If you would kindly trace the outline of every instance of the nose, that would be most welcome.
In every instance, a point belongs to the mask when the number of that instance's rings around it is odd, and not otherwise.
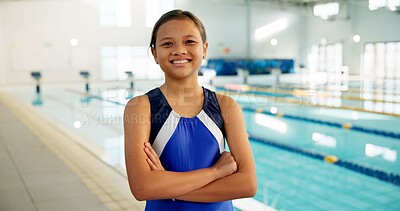
[[[187,54],[187,50],[184,45],[175,45],[175,47],[171,53],[174,55],[183,55]]]

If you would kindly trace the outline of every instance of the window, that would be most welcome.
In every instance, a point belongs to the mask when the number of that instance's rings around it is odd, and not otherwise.
[[[328,45],[315,45],[311,46],[308,57],[308,65],[311,73],[312,72],[327,72],[328,74],[332,74],[338,72],[340,72],[342,67],[343,49],[342,44],[338,43],[334,44]]]
[[[145,3],[146,18],[145,23],[146,27],[152,28],[157,20],[159,19],[162,14],[175,8],[175,0],[146,0]]]
[[[362,76],[369,78],[386,79],[400,79],[400,60],[395,58],[400,58],[400,42],[378,42],[376,43],[369,43],[365,44],[364,49],[362,64]]]
[[[326,59],[325,57],[326,70],[328,73],[333,74],[340,73],[342,68],[343,63],[342,59],[343,55],[342,54],[343,50],[342,48],[342,44],[336,43],[338,44],[328,45],[326,47]]]
[[[151,54],[147,52],[148,47],[142,46],[107,46],[101,48],[101,72],[102,80],[106,81],[115,80],[126,80],[127,78],[125,71],[132,71],[135,79],[159,79],[163,77],[163,73],[155,62],[151,58]]]
[[[132,23],[132,0],[100,0],[99,4],[100,24],[101,26],[110,27],[131,27]]]
[[[364,48],[362,62],[361,74],[362,78],[371,79],[373,80],[363,80],[361,86],[362,90],[361,97],[365,99],[362,107],[366,110],[388,113],[393,113],[400,114],[400,107],[391,101],[398,102],[400,99],[398,95],[400,90],[398,87],[398,79],[400,79],[400,60],[396,58],[400,58],[400,42],[377,42],[375,43],[365,43]],[[379,102],[369,101],[368,99],[385,100],[389,102]]]
[[[310,73],[318,72],[318,66],[319,56],[318,58],[319,52],[319,46],[317,45],[313,45],[310,49],[308,56],[308,65]]]

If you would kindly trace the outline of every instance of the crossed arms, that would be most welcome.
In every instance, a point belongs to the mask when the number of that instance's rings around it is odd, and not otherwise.
[[[125,156],[128,179],[132,194],[138,200],[170,199],[174,198],[187,201],[202,202],[216,202],[234,199],[254,196],[256,191],[257,185],[254,161],[249,143],[241,110],[239,106],[234,100],[229,97],[221,95],[217,95],[221,110],[224,120],[227,142],[231,152],[224,152],[219,159],[212,167],[186,172],[179,172],[165,171],[157,155],[148,143],[151,124],[151,120],[150,105],[147,96],[140,96],[129,101],[125,109],[124,118],[125,144]]]

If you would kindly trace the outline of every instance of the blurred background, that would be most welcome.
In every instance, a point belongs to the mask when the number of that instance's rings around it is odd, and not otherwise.
[[[0,0],[1,13],[0,54],[0,85],[31,82],[30,71],[39,70],[45,75],[42,82],[75,82],[80,79],[78,72],[85,69],[90,70],[92,81],[126,80],[126,76],[124,72],[128,69],[132,69],[136,79],[155,79],[163,77],[149,57],[147,52],[152,26],[161,14],[173,8],[180,8],[192,11],[204,22],[208,34],[209,48],[208,59],[294,59],[293,73],[320,73],[335,74],[342,73],[351,76],[394,79],[399,77],[398,61],[399,55],[399,18],[397,0],[370,0],[333,1],[291,0],[274,1],[266,0],[209,0],[205,1],[185,0],[146,1],[132,0],[21,0],[16,1]]]
[[[400,0],[0,0],[0,210],[143,210],[144,202],[137,202],[130,193],[125,173],[123,129],[123,109],[128,100],[162,84],[164,75],[153,59],[148,48],[153,25],[164,12],[177,8],[191,11],[201,19],[206,29],[209,45],[208,54],[199,71],[199,80],[202,86],[232,97],[242,106],[248,134],[257,165],[258,191],[255,197],[233,201],[236,210],[400,210],[400,162],[397,156],[400,148]]]

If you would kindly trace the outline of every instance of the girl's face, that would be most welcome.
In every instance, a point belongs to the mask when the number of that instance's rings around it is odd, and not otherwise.
[[[202,59],[205,58],[208,47],[208,43],[203,43],[200,33],[193,21],[189,19],[183,19],[181,20],[171,20],[161,25],[156,35],[156,39],[155,48],[152,48],[152,53],[156,62],[159,64],[167,77],[178,79],[183,79],[192,76],[197,77],[197,72],[202,62]]]

